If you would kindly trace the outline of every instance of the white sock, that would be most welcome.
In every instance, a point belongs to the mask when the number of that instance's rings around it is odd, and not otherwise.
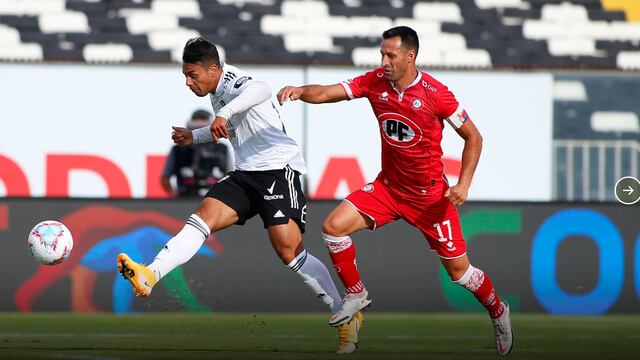
[[[312,255],[304,250],[290,263],[286,265],[293,271],[301,276],[305,283],[324,303],[328,305],[332,313],[336,312],[340,309],[341,299],[337,289],[325,265]]]
[[[206,223],[196,214],[192,214],[187,221],[183,229],[167,242],[163,248],[157,255],[152,263],[148,267],[153,271],[155,276],[159,280],[175,268],[185,263],[195,255],[202,245],[205,240],[209,237],[211,231]]]

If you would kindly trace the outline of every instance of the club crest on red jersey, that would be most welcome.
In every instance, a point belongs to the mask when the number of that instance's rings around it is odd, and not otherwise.
[[[384,140],[391,145],[398,147],[405,148],[411,147],[417,144],[422,138],[423,134],[421,128],[414,122],[405,116],[395,113],[384,113],[378,116],[380,127]]]
[[[374,185],[370,183],[363,186],[362,186],[361,190],[365,192],[370,193],[374,191]]]

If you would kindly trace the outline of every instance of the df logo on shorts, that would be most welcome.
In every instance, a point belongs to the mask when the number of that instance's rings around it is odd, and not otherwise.
[[[632,176],[625,176],[617,181],[615,185],[615,196],[617,200],[623,204],[628,205],[634,204],[640,200],[640,181]]]

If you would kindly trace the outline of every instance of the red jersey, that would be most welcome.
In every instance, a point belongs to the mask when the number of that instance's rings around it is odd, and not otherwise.
[[[443,153],[441,145],[444,123],[445,119],[458,129],[468,117],[450,90],[426,73],[419,71],[415,80],[401,93],[396,90],[390,81],[384,78],[383,70],[379,68],[360,76],[341,83],[350,99],[365,97],[369,100],[379,125],[382,142],[382,170],[379,176],[395,191],[403,195],[412,197],[429,195],[431,185],[442,182],[444,174]]]

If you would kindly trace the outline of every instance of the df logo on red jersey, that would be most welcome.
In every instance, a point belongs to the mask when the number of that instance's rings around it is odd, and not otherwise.
[[[422,138],[422,130],[410,119],[402,115],[395,113],[382,113],[378,118],[381,129],[381,131],[386,142],[393,146],[405,148],[411,147],[417,144]]]

